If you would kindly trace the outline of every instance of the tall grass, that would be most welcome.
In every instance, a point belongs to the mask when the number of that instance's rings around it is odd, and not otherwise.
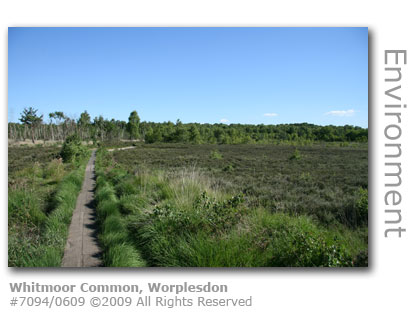
[[[9,266],[26,267],[53,267],[60,266],[68,233],[68,229],[71,219],[72,213],[75,207],[78,194],[81,189],[85,170],[86,158],[75,169],[61,178],[62,174],[62,169],[57,167],[55,163],[45,168],[42,176],[47,177],[52,177],[52,181],[56,181],[58,185],[50,201],[47,205],[52,210],[46,213],[42,208],[41,200],[35,192],[29,192],[23,189],[9,190],[9,203],[8,207],[9,223]]]
[[[62,180],[58,188],[54,198],[54,210],[52,211],[45,224],[43,246],[45,246],[44,252],[41,258],[36,261],[34,266],[60,266],[68,234],[68,230],[71,220],[72,214],[75,208],[77,197],[80,191],[83,182],[86,164],[84,163]]]
[[[115,190],[100,168],[102,160],[103,149],[97,154],[97,185],[96,190],[97,216],[99,228],[99,240],[103,250],[103,262],[105,267],[143,267],[146,265],[138,250],[131,243],[126,221],[122,216],[119,209],[120,204],[115,194]],[[118,172],[112,179],[117,179],[121,176]]]

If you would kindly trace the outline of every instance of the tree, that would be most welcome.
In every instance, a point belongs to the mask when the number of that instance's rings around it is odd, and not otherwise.
[[[106,140],[118,140],[128,137],[132,139],[141,139],[148,143],[160,142],[171,143],[191,143],[196,144],[205,143],[213,144],[264,143],[275,143],[279,141],[299,142],[303,143],[316,141],[341,142],[345,141],[358,142],[368,142],[368,129],[348,125],[342,126],[322,126],[305,123],[269,125],[232,124],[228,125],[222,124],[206,124],[192,123],[184,124],[179,120],[174,123],[170,121],[161,123],[147,122],[141,122],[136,111],[131,112],[128,121],[109,120],[99,116],[91,123],[89,114],[85,110],[78,120],[71,119],[62,112],[57,111],[49,114],[50,120],[49,124],[42,124],[42,116],[37,116],[37,110],[27,107],[21,115],[21,123],[9,123],[9,139],[25,139],[31,136],[32,140],[41,139],[62,140],[75,133],[79,135],[81,139]]]
[[[61,121],[66,119],[66,117],[63,112],[59,111],[55,111],[55,112],[49,114],[50,119],[53,118],[51,119],[56,119],[57,121],[57,125],[60,124]]]
[[[152,143],[157,142],[154,135],[154,131],[153,131],[152,127],[148,127],[146,131],[145,132],[145,142],[148,143]]]
[[[175,126],[175,130],[173,134],[173,142],[176,142],[181,143],[186,142],[188,138],[187,131],[185,127],[179,119],[178,119]]]
[[[54,135],[53,125],[53,121],[55,118],[55,113],[49,113],[49,124],[51,135],[51,140],[55,140]]]
[[[189,141],[194,144],[200,143],[200,132],[197,127],[196,125],[192,125],[189,129]]]
[[[97,117],[95,117],[93,123],[94,123],[95,133],[94,139],[100,138],[103,142],[104,138],[104,123],[105,121],[103,117],[101,116]]]
[[[19,120],[24,124],[29,126],[31,130],[31,138],[34,145],[35,142],[34,131],[37,126],[42,122],[43,115],[39,116],[38,117],[37,112],[38,110],[31,107],[27,108],[24,108],[23,112],[21,113],[21,117]]]
[[[85,127],[89,125],[91,121],[90,116],[87,111],[83,111],[85,112],[81,113],[80,117],[78,121],[78,124],[81,126]]]
[[[82,112],[78,121],[78,125],[80,129],[81,137],[83,140],[84,138],[84,131],[86,131],[87,132],[89,127],[91,123],[91,119],[89,113],[88,115],[87,111]]]
[[[57,140],[62,138],[63,140],[65,137],[65,129],[64,129],[67,125],[66,123],[69,118],[61,111],[56,111],[49,114],[51,128],[53,125],[52,123],[54,119],[55,121],[55,123],[57,132],[57,136],[56,138]],[[61,136],[61,134],[60,130],[61,126],[60,125],[64,120],[63,132]],[[52,138],[54,141],[54,134],[52,130]]]
[[[128,134],[129,132],[130,139],[137,139],[139,136],[139,129],[140,119],[136,111],[132,111],[128,119],[127,128]]]

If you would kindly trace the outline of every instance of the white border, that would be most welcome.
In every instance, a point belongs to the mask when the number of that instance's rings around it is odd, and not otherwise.
[[[385,2],[346,0],[341,2],[323,1],[222,1],[218,0],[198,1],[78,1],[1,1],[0,18],[2,37],[1,63],[2,73],[0,86],[4,113],[2,128],[1,150],[5,153],[1,156],[2,192],[2,204],[1,285],[0,301],[4,315],[8,318],[20,319],[28,317],[47,319],[97,316],[103,319],[126,316],[136,318],[158,316],[176,318],[208,318],[217,314],[243,319],[251,315],[276,319],[314,319],[405,318],[407,314],[407,294],[409,261],[408,252],[408,237],[386,241],[383,237],[383,142],[383,129],[385,124],[382,114],[384,84],[383,79],[383,49],[409,49],[408,22],[405,1],[393,1]],[[159,270],[139,272],[130,270],[109,272],[103,270],[99,272],[81,271],[70,272],[46,271],[39,272],[30,270],[19,272],[7,268],[7,225],[6,221],[7,189],[6,127],[7,111],[7,28],[12,26],[366,26],[370,31],[370,133],[370,188],[371,252],[369,269],[337,271],[329,270],[250,270],[238,271],[220,270],[167,271]],[[160,281],[221,282],[229,284],[233,296],[253,295],[255,307],[248,309],[150,309],[144,310],[124,309],[63,309],[41,310],[10,308],[8,300],[10,296],[8,281],[37,281],[47,283],[78,283],[86,281],[116,283],[145,282],[150,280]],[[404,132],[403,163],[408,163],[408,114],[404,112],[402,125]],[[404,224],[408,226],[408,206],[407,195],[403,194],[404,199],[403,208]],[[408,171],[404,166],[402,190],[407,187]],[[409,77],[409,67],[403,70],[404,77]],[[408,88],[406,79],[405,100],[407,102]]]

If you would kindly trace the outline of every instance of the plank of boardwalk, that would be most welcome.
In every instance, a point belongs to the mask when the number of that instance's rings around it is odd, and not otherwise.
[[[97,241],[96,214],[94,199],[95,187],[95,151],[93,151],[90,159],[86,167],[84,180],[81,191],[77,199],[76,207],[73,213],[66,245],[62,262],[62,267],[97,267],[102,266],[101,255],[101,250]]]

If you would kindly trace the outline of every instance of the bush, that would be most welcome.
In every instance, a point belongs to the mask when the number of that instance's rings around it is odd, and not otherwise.
[[[368,220],[368,190],[360,187],[355,193],[354,196],[349,199],[348,203],[344,206],[343,214],[338,217],[340,222],[346,224],[351,227],[355,228],[363,226],[367,226]]]
[[[258,247],[263,250],[269,252],[270,257],[267,262],[267,266],[280,267],[286,266],[297,267],[311,267],[324,266],[329,267],[352,266],[352,258],[346,250],[338,241],[336,237],[329,232],[323,230],[313,223],[310,218],[305,216],[297,217],[292,217],[282,214],[267,215],[263,213],[254,226],[258,234],[255,238]]]
[[[234,171],[234,166],[230,164],[229,164],[222,169],[224,172],[230,172]]]
[[[223,158],[223,155],[217,150],[213,150],[211,153],[211,158],[214,159],[219,160]]]
[[[292,160],[297,160],[301,159],[302,156],[301,155],[298,149],[295,149],[294,153],[291,155],[289,159]]]
[[[80,137],[78,135],[74,134],[66,138],[63,144],[61,152],[61,156],[64,162],[69,163],[71,163],[81,159],[87,155],[87,149],[84,145],[83,147]]]
[[[364,224],[368,222],[368,190],[366,189],[360,188],[358,191],[358,197],[356,202],[357,218],[358,225]]]

